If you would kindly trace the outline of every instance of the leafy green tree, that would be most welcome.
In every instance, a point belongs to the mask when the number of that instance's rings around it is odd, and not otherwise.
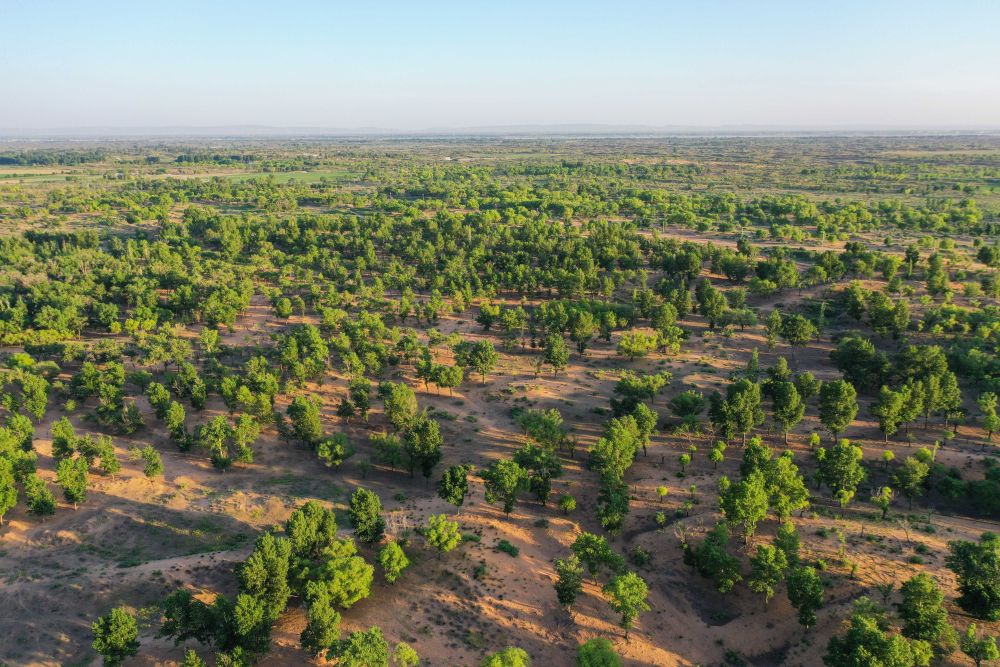
[[[952,541],[948,544],[950,552],[946,559],[946,564],[957,576],[960,595],[957,602],[961,608],[976,618],[992,621],[1000,620],[1000,537],[988,531],[982,535],[978,543],[967,541]]]
[[[762,423],[765,418],[761,405],[761,392],[760,385],[745,379],[740,379],[728,386],[725,400],[717,392],[713,394],[710,401],[711,405],[709,413],[713,423],[720,429],[724,437],[728,439],[736,435],[741,435],[745,446],[747,434]]]
[[[814,324],[804,317],[797,314],[792,314],[783,317],[780,328],[780,335],[785,342],[793,348],[793,356],[795,347],[801,347],[809,344],[817,335],[817,330]]]
[[[92,646],[94,650],[102,656],[104,666],[109,667],[116,667],[124,662],[128,658],[137,654],[140,645],[138,639],[138,626],[135,617],[122,607],[118,607],[111,610],[109,614],[98,619],[92,625],[93,639]]]
[[[792,382],[782,382],[777,384],[772,388],[774,420],[781,428],[784,435],[784,440],[787,445],[788,431],[800,422],[805,412],[805,405],[800,396],[798,391]]]
[[[393,653],[393,660],[395,667],[417,667],[420,663],[420,658],[418,652],[405,642],[398,642]]]
[[[903,465],[893,476],[893,481],[900,491],[908,500],[908,506],[912,509],[913,500],[924,493],[926,482],[930,472],[930,466],[912,456],[905,459]]]
[[[775,592],[775,588],[783,579],[788,566],[788,562],[784,552],[777,547],[766,545],[759,545],[754,556],[750,559],[751,567],[751,573],[746,582],[751,591],[762,594],[764,598],[765,608]]]
[[[265,533],[257,539],[254,550],[250,555],[237,569],[237,574],[241,587],[241,591],[250,595],[263,602],[265,615],[272,623],[277,620],[284,611],[291,593],[288,581],[288,576],[292,551],[292,546],[288,539],[277,537],[270,533]]]
[[[391,539],[379,552],[377,558],[379,564],[383,570],[385,580],[389,583],[393,583],[400,577],[402,573],[410,564],[409,560],[401,546],[395,541]]]
[[[326,508],[317,501],[309,501],[293,512],[285,524],[285,533],[291,542],[293,554],[299,558],[318,558],[323,551],[333,545],[336,541],[337,526],[335,513],[331,510]]]
[[[469,492],[468,480],[469,466],[465,465],[455,465],[447,468],[438,483],[437,491],[440,498],[460,508]]]
[[[18,494],[15,483],[14,466],[7,458],[0,457],[0,526],[3,526],[3,516],[17,504]]]
[[[562,336],[557,334],[551,334],[546,338],[543,351],[543,356],[544,362],[552,367],[554,375],[566,367],[569,361],[569,350]]]
[[[337,641],[327,654],[328,659],[336,657],[338,666],[347,667],[389,667],[389,647],[379,627],[373,626],[367,631],[356,631],[351,633],[347,639]]]
[[[576,667],[621,667],[621,660],[610,641],[604,638],[595,637],[580,645],[577,650]]]
[[[292,425],[293,433],[298,440],[311,446],[319,442],[322,436],[322,427],[319,410],[320,402],[316,397],[302,396],[296,396],[289,405],[287,412]]]
[[[404,450],[407,455],[409,463],[410,476],[412,477],[416,468],[419,467],[424,477],[429,480],[434,468],[440,461],[442,457],[441,447],[443,443],[439,422],[424,415],[420,415],[412,420],[403,437]]]
[[[518,493],[527,487],[529,479],[528,472],[513,460],[501,459],[493,463],[481,473],[484,481],[486,501],[490,503],[502,502],[505,514],[510,514],[516,503]]]
[[[889,634],[887,624],[883,616],[865,608],[867,601],[863,598],[856,606],[856,610],[851,619],[850,626],[844,636],[834,636],[830,640],[822,660],[827,667],[854,667],[858,665],[879,665],[905,667],[921,667],[929,665],[932,654],[930,646],[921,640],[909,641],[902,636]]]
[[[872,492],[871,498],[871,502],[881,509],[881,520],[885,520],[894,495],[893,490],[887,486],[882,486]]]
[[[866,471],[863,465],[863,451],[845,439],[841,439],[830,451],[820,447],[816,453],[819,464],[817,475],[818,481],[828,486],[842,506],[846,506],[853,498],[856,493],[858,485],[866,478]]]
[[[584,570],[578,555],[574,554],[566,559],[555,559],[555,570],[557,574],[557,580],[554,585],[559,603],[568,608],[574,603],[577,597],[582,590]]]
[[[960,646],[962,652],[975,662],[976,667],[982,667],[983,663],[1000,660],[1000,650],[997,646],[996,639],[990,636],[978,636],[976,631],[977,627],[975,623],[971,623],[968,627],[965,634],[961,639]]]
[[[729,531],[726,521],[720,521],[715,526],[706,536],[702,543],[695,548],[686,542],[683,545],[685,563],[694,566],[701,576],[712,579],[717,590],[722,593],[729,592],[738,583],[742,580],[740,560],[728,553]]]
[[[568,514],[576,510],[577,502],[573,496],[569,494],[563,494],[558,501],[558,507],[562,510],[564,514]]]
[[[44,480],[37,475],[37,473],[32,472],[29,476],[25,478],[24,485],[26,503],[28,511],[31,515],[42,517],[51,515],[55,513],[56,505],[55,497],[48,488]]]
[[[527,485],[535,494],[539,501],[545,504],[551,493],[551,480],[562,475],[562,466],[557,456],[549,450],[530,443],[517,450],[514,454],[514,460],[528,475]]]
[[[79,503],[85,502],[88,480],[88,467],[85,459],[79,457],[62,459],[57,466],[57,482],[62,489],[67,502],[73,504],[75,510]]]
[[[143,462],[143,472],[146,477],[150,479],[163,475],[164,468],[161,456],[157,450],[150,445],[146,445],[138,452]]]
[[[902,391],[894,391],[883,385],[880,391],[877,401],[872,404],[870,413],[878,419],[880,429],[883,433],[887,443],[890,436],[897,432],[902,420],[906,398],[906,394]]]
[[[618,353],[626,357],[631,361],[645,356],[652,352],[657,348],[658,340],[658,335],[650,334],[640,331],[629,331],[622,334],[617,346]]]
[[[181,667],[207,667],[207,665],[197,654],[193,649],[188,649],[185,654],[184,658],[181,663]]]
[[[748,476],[736,483],[732,484],[724,477],[720,484],[720,506],[729,524],[741,527],[746,545],[751,544],[758,523],[765,518],[768,508],[769,495],[765,476],[761,471],[754,470]]]
[[[819,408],[819,417],[822,424],[830,431],[834,438],[852,423],[858,411],[857,396],[855,389],[851,384],[843,380],[835,380],[824,383],[820,389]]]
[[[668,406],[672,413],[681,419],[683,424],[690,427],[698,423],[698,419],[705,409],[706,402],[702,393],[695,390],[688,390],[676,395],[669,401]]]
[[[329,588],[316,582],[310,582],[307,586],[306,596],[307,608],[307,623],[300,635],[300,642],[303,648],[314,657],[335,645],[340,635],[341,615],[334,607]]]
[[[366,543],[376,543],[381,540],[385,530],[385,520],[381,517],[382,507],[381,500],[375,492],[362,488],[357,488],[352,494],[348,513],[357,538]]]
[[[423,534],[429,545],[436,549],[441,554],[446,553],[454,549],[462,541],[457,522],[447,520],[446,514],[434,515],[429,517],[427,526],[423,529]]]
[[[531,659],[528,653],[522,649],[514,647],[509,647],[487,656],[483,660],[480,664],[480,667],[531,667]]]
[[[455,349],[456,360],[459,366],[471,368],[482,375],[482,384],[485,384],[487,374],[493,370],[499,360],[499,356],[490,340],[482,340],[475,343],[462,342]]]
[[[773,349],[780,335],[782,327],[783,319],[779,310],[775,309],[770,312],[765,322],[766,338],[768,349]]]
[[[602,566],[608,568],[611,572],[620,573],[624,571],[624,559],[612,549],[605,537],[585,532],[581,532],[570,547],[574,553],[587,568],[592,576],[596,575]]]
[[[903,623],[901,632],[903,636],[912,639],[925,641],[932,645],[947,644],[954,646],[954,631],[948,623],[948,614],[942,605],[944,597],[936,582],[927,573],[920,573],[903,583],[900,589],[902,600],[899,606],[899,615]]]
[[[379,393],[384,396],[384,412],[390,423],[397,432],[405,430],[410,423],[417,415],[417,405],[416,396],[412,389],[404,383],[386,383],[380,386]]]
[[[822,607],[823,599],[823,584],[813,567],[801,566],[790,569],[787,579],[787,592],[790,603],[797,610],[799,623],[808,629],[817,623],[816,612]]]
[[[644,456],[647,456],[647,448],[653,435],[655,435],[655,429],[659,419],[658,413],[644,404],[639,403],[633,411],[631,415],[635,421],[638,428],[638,433]]]
[[[774,546],[782,551],[789,566],[793,567],[799,565],[799,558],[800,540],[795,527],[791,521],[785,520],[778,528],[773,543]]]
[[[708,320],[709,328],[714,330],[721,321],[724,314],[728,308],[728,303],[723,293],[710,285],[706,278],[702,282],[699,286],[698,297],[698,312]]]
[[[639,613],[650,610],[647,600],[648,596],[648,586],[642,578],[633,572],[628,572],[615,577],[602,589],[604,594],[608,597],[609,606],[621,616],[620,624],[625,631],[627,640],[628,633]]]

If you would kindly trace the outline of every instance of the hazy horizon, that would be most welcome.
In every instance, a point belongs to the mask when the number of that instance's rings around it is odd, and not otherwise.
[[[259,128],[288,131],[421,133],[481,131],[495,129],[590,127],[660,131],[994,130],[1000,126],[1000,42],[991,34],[1000,22],[1000,4],[984,2],[843,2],[833,6],[793,2],[650,3],[626,0],[609,7],[587,2],[509,3],[499,8],[447,2],[428,8],[393,1],[370,6],[312,1],[219,3],[208,6],[188,0],[135,4],[117,0],[86,6],[61,0],[28,2],[13,0],[0,6],[0,65],[5,69],[5,103],[0,108],[0,131],[9,137],[100,130],[114,134],[167,129]]]

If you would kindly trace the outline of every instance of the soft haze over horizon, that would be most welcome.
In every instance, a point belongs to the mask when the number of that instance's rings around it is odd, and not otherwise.
[[[256,126],[416,130],[502,126],[587,125],[721,127],[725,126],[939,128],[1000,127],[1000,3],[981,1],[924,2],[896,0],[826,3],[793,1],[587,2],[428,3],[396,2],[351,3],[292,0],[286,2],[104,1],[81,3],[57,0],[0,0],[0,66],[3,76],[0,129]]]

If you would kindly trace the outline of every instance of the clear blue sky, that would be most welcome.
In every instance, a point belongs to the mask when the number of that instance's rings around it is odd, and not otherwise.
[[[740,124],[825,127],[863,124],[889,126],[1000,126],[1000,2],[993,0],[795,0],[573,1],[465,0],[458,2],[419,1],[197,0],[0,0],[0,128],[199,126],[241,125],[420,128],[575,123],[715,126]]]

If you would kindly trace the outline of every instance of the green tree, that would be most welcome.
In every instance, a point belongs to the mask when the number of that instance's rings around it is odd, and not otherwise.
[[[3,526],[3,518],[6,513],[17,504],[18,494],[15,482],[14,468],[11,462],[6,458],[0,457],[0,526]]]
[[[793,350],[793,361],[794,361],[794,348],[808,345],[817,335],[817,330],[814,324],[803,316],[796,314],[792,314],[783,317],[780,328],[780,335]]]
[[[453,465],[446,469],[438,483],[437,489],[439,497],[447,502],[460,508],[469,492],[468,478],[469,466],[465,465]]]
[[[385,580],[389,583],[393,583],[400,577],[402,572],[411,564],[403,549],[396,541],[392,540],[387,543],[379,552],[377,558],[379,564],[383,570]]]
[[[721,429],[722,433],[727,439],[737,435],[741,435],[745,446],[747,434],[762,423],[765,418],[761,405],[761,392],[760,385],[745,379],[741,379],[729,385],[725,399],[721,398],[717,392],[713,394],[711,400],[710,416],[714,424]]]
[[[404,383],[386,383],[380,386],[379,393],[384,396],[384,412],[390,423],[397,432],[405,430],[409,424],[417,416],[417,406],[416,395],[410,387]],[[383,394],[383,386],[385,389]]]
[[[317,656],[324,651],[333,647],[340,636],[341,615],[334,607],[329,588],[316,582],[308,582],[306,590],[307,614],[307,623],[300,635],[300,642],[303,648],[313,656]]]
[[[62,489],[67,502],[73,504],[75,510],[79,503],[85,502],[88,480],[88,467],[85,458],[64,458],[57,464],[57,482]]]
[[[621,667],[621,660],[610,641],[604,638],[595,637],[580,645],[577,650],[576,667]]]
[[[381,500],[375,492],[362,488],[357,488],[352,494],[348,513],[357,538],[366,543],[376,543],[381,540],[385,530],[385,520],[381,517],[382,507]]]
[[[927,573],[919,573],[901,585],[902,600],[899,606],[899,615],[902,622],[902,635],[910,639],[922,640],[934,645],[951,643],[954,647],[954,631],[948,623],[948,614],[942,605],[944,597],[936,582]]]
[[[481,474],[484,481],[486,502],[491,503],[502,502],[504,513],[510,515],[516,503],[518,493],[527,487],[529,479],[528,472],[513,460],[501,459],[493,463]]]
[[[788,431],[800,422],[805,412],[805,405],[800,396],[798,391],[792,382],[782,382],[774,385],[772,389],[774,421],[781,427],[786,445],[787,443]]]
[[[923,494],[925,490],[925,486],[930,470],[929,465],[912,456],[906,458],[902,466],[893,477],[893,481],[900,491],[908,500],[908,506],[912,509],[913,500]]]
[[[965,634],[961,639],[960,646],[962,652],[975,662],[976,667],[982,667],[983,663],[1000,660],[1000,650],[997,646],[996,639],[990,636],[978,636],[976,631],[977,627],[975,623],[971,623],[968,627]]]
[[[461,541],[461,536],[457,522],[449,521],[444,514],[430,516],[427,525],[424,529],[423,534],[429,545],[436,549],[440,553],[446,553],[454,549]]]
[[[816,612],[822,607],[823,599],[823,586],[821,580],[812,567],[801,566],[793,568],[789,573],[787,580],[787,592],[790,603],[798,612],[799,623],[808,629],[817,623]]]
[[[577,555],[573,554],[566,559],[555,559],[555,569],[557,576],[557,580],[554,585],[559,603],[568,608],[574,603],[577,597],[582,590],[584,570],[583,565]]]
[[[292,547],[288,539],[277,537],[270,533],[264,533],[257,540],[254,551],[250,555],[237,569],[237,575],[243,592],[251,595],[264,603],[264,614],[272,623],[277,620],[284,611],[291,593],[288,580]]]
[[[193,649],[188,649],[185,654],[184,658],[181,663],[181,667],[207,667],[207,665],[197,654]]]
[[[93,639],[92,646],[94,650],[102,656],[104,666],[109,667],[116,667],[124,662],[128,658],[137,654],[140,645],[138,639],[138,627],[136,619],[125,608],[119,607],[114,609],[107,615],[99,618],[92,625]]]
[[[347,639],[337,641],[327,654],[327,658],[337,658],[337,665],[343,667],[389,667],[389,647],[379,627],[373,626],[367,631],[356,631],[351,633]]]
[[[727,478],[723,478],[720,484],[720,505],[728,523],[740,527],[747,545],[751,544],[758,523],[765,518],[768,508],[768,495],[766,479],[761,471],[755,470],[746,477],[735,484],[729,483]]]
[[[405,642],[398,642],[393,653],[393,660],[395,667],[417,667],[420,663],[420,658],[418,652]]]
[[[887,486],[882,486],[872,492],[871,498],[871,502],[881,509],[881,520],[885,520],[893,498],[893,490]]]
[[[863,451],[845,439],[841,439],[830,451],[820,447],[816,453],[819,464],[817,475],[818,481],[828,486],[842,506],[846,506],[853,498],[856,493],[858,485],[866,478],[866,471],[862,463],[863,457]]]
[[[442,457],[441,447],[443,443],[439,422],[424,415],[419,415],[410,424],[403,437],[403,445],[409,461],[410,477],[414,475],[415,468],[419,467],[424,477],[429,480],[434,468],[440,461]]]
[[[552,367],[554,375],[566,367],[569,361],[570,352],[562,336],[558,334],[550,334],[545,341],[543,352],[543,356],[544,362]]]
[[[886,443],[890,436],[897,432],[902,422],[906,397],[904,392],[891,390],[886,386],[882,386],[877,401],[872,404],[870,413],[878,419],[880,429],[883,433]]]
[[[701,576],[712,579],[717,590],[722,593],[729,592],[738,583],[742,580],[740,561],[728,553],[729,529],[725,521],[719,521],[698,547],[692,548],[686,541],[683,545],[685,563],[694,566]]]
[[[751,567],[751,573],[747,580],[747,584],[751,591],[764,595],[765,608],[775,592],[775,588],[783,579],[788,566],[787,559],[783,551],[773,546],[765,545],[759,545],[754,556],[750,559]]]
[[[487,374],[493,370],[499,360],[499,355],[490,341],[482,340],[473,344],[463,343],[456,348],[456,360],[460,366],[471,368],[482,375],[482,384],[485,384]]]
[[[800,539],[793,523],[786,520],[779,526],[774,539],[773,544],[784,553],[788,565],[793,567],[799,565],[799,559]]]
[[[293,432],[296,438],[305,443],[312,446],[319,442],[322,436],[322,427],[319,410],[320,402],[316,397],[296,396],[289,405],[287,412],[292,425]]]
[[[961,608],[976,618],[992,621],[1000,620],[1000,537],[993,533],[987,532],[982,535],[978,543],[967,541],[953,541],[948,544],[950,552],[946,559],[946,564],[957,576],[960,594],[957,602]]]
[[[852,423],[858,411],[857,396],[855,389],[851,384],[843,380],[835,380],[824,383],[820,389],[819,408],[819,417],[822,424],[830,431],[834,438]]]
[[[140,455],[144,465],[143,470],[144,476],[150,479],[163,475],[164,469],[161,456],[157,450],[150,445],[146,445],[140,451]]]
[[[28,511],[31,515],[42,517],[51,515],[55,513],[56,505],[55,497],[48,488],[44,480],[37,475],[37,473],[32,472],[29,476],[25,478],[24,485],[26,503]]]
[[[527,652],[522,649],[514,647],[509,647],[487,656],[483,660],[480,664],[480,667],[531,667],[531,659]]]
[[[624,568],[624,561],[621,556],[614,552],[605,537],[585,532],[581,532],[570,547],[574,553],[587,568],[592,576],[596,575],[601,568],[605,567],[615,573],[621,573]]]
[[[650,610],[647,600],[648,594],[648,587],[645,581],[634,572],[627,572],[613,578],[602,590],[608,600],[609,606],[621,616],[620,625],[625,631],[627,640],[629,631],[639,613]]]
[[[883,665],[887,667],[921,667],[929,665],[932,654],[930,646],[920,640],[910,641],[901,636],[889,634],[887,624],[882,614],[872,611],[869,607],[870,603],[863,597],[856,605],[856,609],[851,619],[850,626],[844,636],[834,636],[830,640],[822,660],[827,667],[856,667],[860,665]]]

